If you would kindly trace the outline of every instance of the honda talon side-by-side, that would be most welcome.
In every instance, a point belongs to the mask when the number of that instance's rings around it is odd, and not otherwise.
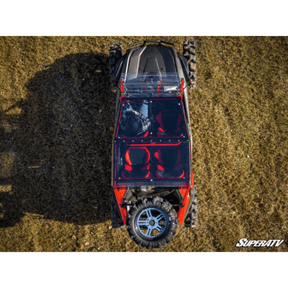
[[[196,226],[197,216],[197,205],[196,184],[192,170],[192,137],[189,113],[188,90],[196,86],[196,57],[194,41],[184,41],[183,46],[183,55],[179,54],[172,43],[160,40],[149,40],[133,43],[123,56],[121,43],[111,43],[109,53],[109,63],[111,79],[113,89],[117,91],[115,129],[112,153],[112,184],[111,207],[112,227],[117,228],[126,225],[129,235],[137,244],[147,248],[158,248],[170,242],[175,234],[177,226],[184,223],[186,227],[192,228]]]

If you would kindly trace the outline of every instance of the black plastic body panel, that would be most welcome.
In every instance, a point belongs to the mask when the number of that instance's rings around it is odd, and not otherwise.
[[[126,73],[133,74],[148,72],[155,73],[160,72],[177,72],[177,68],[175,58],[174,50],[173,48],[160,45],[147,45],[149,46],[137,47],[127,51],[127,57],[125,60],[129,63],[125,63],[123,67],[122,73]]]
[[[186,81],[189,81],[189,72],[188,63],[187,59],[183,56],[178,54],[181,64],[184,75]]]

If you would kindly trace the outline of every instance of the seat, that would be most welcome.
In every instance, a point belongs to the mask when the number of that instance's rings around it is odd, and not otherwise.
[[[186,175],[185,174],[183,167],[181,163],[181,151],[175,147],[160,147],[154,154],[154,156],[158,161],[156,173],[156,177],[159,178],[182,178]]]
[[[159,125],[158,127],[157,134],[158,137],[165,136],[179,136],[181,133],[183,129],[182,124],[182,120],[181,115],[178,111],[172,110],[163,110],[155,116],[155,119]]]
[[[145,147],[129,147],[125,153],[125,155],[124,160],[125,158],[124,168],[122,173],[122,177],[126,179],[133,178],[148,178],[150,174],[150,163],[149,165],[150,158],[150,154],[149,150]]]

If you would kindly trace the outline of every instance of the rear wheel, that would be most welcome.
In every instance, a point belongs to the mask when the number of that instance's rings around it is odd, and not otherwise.
[[[129,211],[127,222],[127,226],[128,232],[131,238],[139,245],[145,247],[149,249],[154,248],[159,248],[163,245],[168,244],[175,234],[178,223],[177,222],[177,215],[171,204],[159,197],[155,197],[153,198],[145,198],[137,202]]]
[[[115,70],[116,66],[116,62],[122,57],[122,43],[119,43],[115,42],[111,44],[109,48],[109,63],[111,82],[112,82],[112,86],[114,86],[114,80],[116,71]]]
[[[185,227],[191,228],[195,228],[197,225],[197,200],[196,185],[195,183],[193,189],[192,188],[190,192],[191,198],[191,204],[187,213],[185,220]],[[196,183],[196,181],[194,182]]]
[[[186,59],[187,59],[188,63],[189,73],[189,77],[190,79],[188,83],[189,89],[191,88],[195,88],[196,86],[196,54],[195,49],[196,51],[195,42],[193,41],[185,41],[183,44],[183,54]]]

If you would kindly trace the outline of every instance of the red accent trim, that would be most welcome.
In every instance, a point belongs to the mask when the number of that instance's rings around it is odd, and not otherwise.
[[[128,148],[125,154],[125,159],[130,166],[132,166],[132,164],[129,154],[129,150]]]
[[[164,129],[163,129],[160,127],[158,127],[158,130],[161,132],[165,132]]]
[[[169,97],[164,97],[158,96],[160,97],[156,97],[154,98],[153,96],[153,101],[161,101],[170,100],[168,101],[172,100],[176,100],[178,99],[177,96]],[[132,98],[128,97],[130,98],[126,100],[128,100],[131,101],[129,100],[134,101],[140,101],[147,100],[147,97]],[[145,87],[142,88],[145,89]]]
[[[181,81],[180,90],[182,92],[184,88],[184,80],[182,77]]]
[[[170,136],[168,135],[166,136],[159,133],[164,133],[159,131],[158,131],[156,132],[157,136],[152,136],[146,135],[147,139],[159,140],[159,138],[162,139],[177,139],[181,138],[184,134],[183,133],[179,136]],[[125,135],[121,136],[121,139],[129,139],[127,140],[134,139],[132,140],[136,139],[141,139],[140,140],[144,138],[145,138],[143,134],[143,136],[138,136],[137,138],[134,136],[132,137],[124,136]]]
[[[124,91],[124,89],[123,80],[120,80],[120,85],[121,83],[120,88],[120,92],[123,93]]]
[[[179,190],[182,196],[184,197],[186,193],[187,189],[187,186],[186,186],[179,188]]]
[[[132,167],[129,165],[125,164],[124,169],[128,171],[132,171]]]
[[[160,156],[159,158],[159,152],[158,151],[154,153],[155,158],[159,160]]]
[[[161,150],[159,149],[154,153],[157,153],[157,158],[156,156],[157,160],[161,163],[159,164],[163,164],[163,162],[161,158]]]
[[[163,166],[162,166],[158,164],[157,167],[158,170],[164,171],[164,170]]]
[[[150,151],[145,147],[144,147],[147,153],[147,159],[145,163],[148,163],[150,160],[150,156],[151,158],[150,153]]]
[[[144,135],[144,137],[147,137],[149,133],[148,129]]]
[[[148,174],[143,178],[148,178],[150,175],[150,171],[148,171]]]
[[[115,196],[118,206],[120,212],[124,225],[126,225],[127,217],[127,212],[125,208],[121,207],[121,204],[123,204],[123,198],[125,193],[127,189],[126,187],[113,187],[114,192]]]
[[[183,178],[185,174],[184,171],[183,172],[178,178]]]
[[[154,143],[148,144],[130,144],[130,146],[178,146],[182,143],[180,142],[176,143],[166,144],[158,144]]]
[[[194,174],[191,168],[191,182],[192,186],[191,184],[192,188],[194,188]]]
[[[182,225],[189,203],[191,196],[189,195],[190,189],[190,184],[187,188],[187,186],[182,187],[179,189],[181,194],[182,194],[183,198],[182,205],[185,207],[180,207],[180,208],[177,214],[178,217],[177,217],[179,221],[179,225]]]

